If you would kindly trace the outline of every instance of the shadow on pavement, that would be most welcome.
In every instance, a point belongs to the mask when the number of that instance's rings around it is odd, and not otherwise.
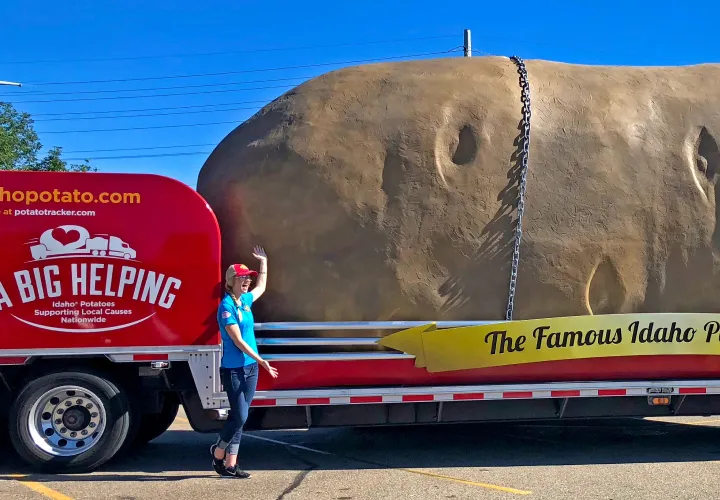
[[[421,468],[439,469],[456,467],[491,468],[505,467],[717,461],[720,457],[720,427],[625,419],[568,422],[544,421],[497,424],[455,424],[415,427],[336,429],[316,429],[309,431],[254,432],[249,434],[323,451],[329,455],[246,437],[241,446],[240,464],[249,471],[280,471]],[[184,430],[171,430],[139,450],[120,456],[94,474],[31,475],[28,480],[53,482],[112,481],[179,481],[202,478],[219,478],[211,469],[209,449],[215,437]],[[0,474],[29,474],[13,453],[0,456]]]

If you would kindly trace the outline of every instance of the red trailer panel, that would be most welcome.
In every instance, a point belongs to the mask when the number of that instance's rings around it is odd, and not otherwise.
[[[351,387],[424,386],[447,385],[545,383],[580,381],[591,381],[687,379],[715,379],[720,371],[720,359],[716,356],[667,355],[663,356],[613,357],[598,359],[576,359],[534,363],[439,373],[429,373],[426,369],[415,367],[415,359],[394,359],[285,361],[281,359],[272,359],[273,363],[284,375],[275,380],[261,373],[257,389],[270,391]]]
[[[0,262],[0,356],[3,349],[110,348],[145,346],[173,346],[217,344],[219,340],[215,315],[220,289],[220,234],[215,216],[205,201],[191,188],[175,180],[156,175],[2,172],[0,176],[0,230],[2,237],[2,258]]]

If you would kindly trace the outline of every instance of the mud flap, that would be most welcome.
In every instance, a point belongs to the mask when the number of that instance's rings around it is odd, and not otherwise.
[[[204,409],[199,395],[194,390],[180,391],[180,396],[182,404],[190,424],[194,431],[201,433],[210,433],[217,432],[222,428],[224,421],[219,419],[219,415],[216,409]]]

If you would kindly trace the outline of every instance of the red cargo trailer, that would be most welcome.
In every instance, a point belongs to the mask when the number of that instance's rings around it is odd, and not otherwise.
[[[166,431],[182,404],[195,431],[216,432],[229,407],[218,378],[221,347],[215,312],[222,292],[221,232],[212,209],[198,193],[182,183],[158,175],[25,172],[0,172],[0,412],[1,432],[8,432],[18,453],[31,465],[54,471],[93,470],[129,446],[145,443]],[[562,356],[535,353],[519,359],[524,344],[542,343],[538,336],[520,341],[498,336],[497,327],[506,332],[532,324],[477,320],[438,322],[431,326],[415,321],[357,322],[257,323],[259,352],[278,366],[281,376],[273,381],[262,373],[246,429],[271,429],[328,426],[400,425],[480,421],[662,415],[706,415],[720,412],[719,359],[709,332],[696,333],[706,343],[646,343],[617,346],[607,334],[607,353],[597,345],[585,356],[578,347],[603,338],[601,334],[578,336]],[[701,329],[716,317],[655,316],[649,319],[687,321]],[[609,318],[616,323],[633,318]]]

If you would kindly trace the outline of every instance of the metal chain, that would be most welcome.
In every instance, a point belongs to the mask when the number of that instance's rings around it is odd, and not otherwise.
[[[521,173],[519,191],[519,197],[517,210],[518,214],[515,237],[510,279],[509,294],[506,315],[506,320],[512,320],[513,316],[519,258],[520,243],[522,236],[522,220],[524,212],[524,203],[526,187],[526,179],[528,167],[528,156],[530,141],[530,120],[531,116],[530,101],[530,91],[526,67],[522,59],[516,55],[509,58],[518,66],[519,80],[521,90],[522,112],[522,124],[523,138],[521,156]]]

